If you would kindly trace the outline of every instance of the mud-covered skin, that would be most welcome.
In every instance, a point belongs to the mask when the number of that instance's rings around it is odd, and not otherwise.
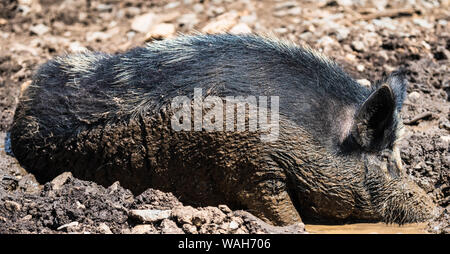
[[[384,149],[396,150],[395,144],[402,126],[397,115],[403,101],[406,82],[399,71],[369,89],[362,87],[340,69],[336,64],[312,50],[287,43],[254,36],[210,35],[178,38],[174,40],[158,42],[117,55],[97,53],[85,53],[57,58],[43,65],[35,75],[33,83],[26,92],[17,109],[11,135],[13,152],[20,162],[41,181],[47,181],[64,171],[71,171],[76,177],[96,181],[106,186],[119,179],[123,186],[139,193],[150,187],[172,192],[183,201],[195,205],[214,205],[225,203],[234,208],[243,208],[274,224],[288,224],[301,221],[300,215],[306,219],[337,221],[356,220],[382,220],[401,223],[421,221],[431,216],[433,204],[421,189],[406,179],[400,170],[381,170],[367,158]],[[280,96],[280,131],[278,141],[262,142],[258,132],[238,132],[174,131],[170,124],[171,111],[170,102],[176,95],[192,96],[195,88],[203,88],[203,96]]]

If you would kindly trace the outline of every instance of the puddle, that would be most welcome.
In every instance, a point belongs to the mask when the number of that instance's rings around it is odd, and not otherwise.
[[[305,225],[307,232],[311,233],[320,234],[426,234],[426,223],[420,223],[408,224],[400,226],[395,224],[377,223],[354,223],[356,224],[334,225],[315,225],[309,224]]]

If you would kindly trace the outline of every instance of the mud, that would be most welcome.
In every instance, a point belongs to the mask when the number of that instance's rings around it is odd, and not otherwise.
[[[118,184],[106,188],[70,177],[58,190],[51,184],[39,185],[17,162],[5,145],[6,134],[10,127],[21,90],[25,89],[38,65],[54,56],[84,48],[112,53],[138,46],[155,37],[151,34],[132,30],[133,22],[140,14],[152,13],[159,18],[153,20],[154,25],[161,23],[174,25],[175,31],[189,34],[203,29],[214,32],[221,26],[226,32],[247,26],[254,33],[267,33],[299,43],[306,43],[336,60],[354,77],[364,83],[372,82],[400,66],[407,70],[409,82],[408,95],[401,114],[405,121],[405,135],[401,143],[401,158],[409,176],[431,196],[441,209],[440,216],[425,224],[425,231],[433,233],[450,233],[449,185],[450,165],[449,145],[450,137],[449,104],[450,10],[448,1],[418,1],[413,5],[400,1],[385,4],[375,1],[367,1],[363,4],[350,1],[166,1],[62,1],[44,0],[21,1],[9,0],[0,2],[0,217],[0,233],[65,233],[69,232],[114,233],[225,233],[283,232],[303,232],[303,227],[275,229],[248,215],[244,216],[215,207],[193,209],[184,206],[171,194],[149,189],[136,198]],[[138,221],[129,213],[132,209],[171,210],[171,217],[153,222]],[[356,233],[385,232],[377,229],[378,224],[359,224],[348,226],[349,230]],[[328,225],[324,227],[306,225],[306,231],[332,233],[339,231]],[[191,211],[186,222],[173,214],[175,207],[182,207],[176,211]],[[402,233],[413,233],[422,231],[422,224],[402,227],[411,229]],[[205,219],[200,215],[191,214],[208,214]],[[177,35],[173,32],[162,37]]]

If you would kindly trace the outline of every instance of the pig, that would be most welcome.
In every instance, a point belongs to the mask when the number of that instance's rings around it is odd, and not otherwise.
[[[185,203],[196,206],[225,204],[234,209],[243,209],[274,225],[286,225],[306,221],[339,223],[362,221],[382,221],[399,224],[424,221],[434,216],[435,205],[428,195],[409,179],[402,167],[398,144],[404,129],[399,115],[406,92],[407,81],[404,71],[395,71],[369,88],[362,86],[347,74],[333,61],[305,45],[257,35],[203,35],[199,34],[158,41],[114,55],[89,51],[57,57],[41,66],[35,74],[31,85],[24,93],[17,108],[11,132],[12,151],[22,165],[43,183],[63,172],[70,171],[74,176],[107,186],[117,181],[137,194],[150,187],[173,193]],[[227,113],[238,112],[236,108],[225,109],[229,98],[247,98],[251,96],[258,99],[244,101],[244,130],[235,128],[239,121],[232,119],[225,127]],[[260,122],[250,124],[255,112],[267,113],[267,128]],[[380,160],[379,154],[388,151],[388,161]],[[215,115],[209,119],[202,118],[215,108]],[[206,122],[218,127],[206,130]]]

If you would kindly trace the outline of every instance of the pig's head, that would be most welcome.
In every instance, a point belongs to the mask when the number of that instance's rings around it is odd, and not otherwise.
[[[399,114],[406,94],[406,87],[407,83],[403,71],[396,71],[375,85],[370,95],[359,108],[356,112],[350,132],[346,140],[346,146],[361,154],[364,159],[365,177],[364,184],[370,196],[370,202],[384,221],[388,222],[405,223],[423,221],[432,216],[435,206],[430,198],[421,188],[411,181],[403,170],[397,141],[401,138],[403,127]],[[387,161],[377,160],[382,151],[387,151],[390,155]]]

